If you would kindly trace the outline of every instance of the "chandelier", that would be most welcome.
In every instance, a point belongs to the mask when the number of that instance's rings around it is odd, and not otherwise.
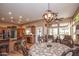
[[[50,23],[57,18],[57,13],[52,12],[49,7],[50,6],[48,2],[48,10],[45,10],[47,11],[43,14],[42,18],[43,16],[43,18],[46,22],[45,26],[47,27],[47,31],[46,38],[46,43],[48,41],[48,37],[49,27]]]
[[[43,19],[48,23],[52,22],[51,21],[56,19],[57,13],[52,12],[49,7],[50,6],[48,2],[48,10],[46,10],[46,11],[43,15]]]

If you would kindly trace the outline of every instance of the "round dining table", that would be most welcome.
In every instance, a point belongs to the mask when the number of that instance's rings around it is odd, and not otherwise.
[[[61,56],[63,52],[71,48],[63,44],[52,42],[54,43],[50,42],[46,42],[48,43],[37,43],[32,46],[31,47],[29,53],[29,55],[34,56]]]

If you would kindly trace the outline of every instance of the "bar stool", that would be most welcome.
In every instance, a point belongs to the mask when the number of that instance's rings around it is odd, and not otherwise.
[[[4,45],[1,45],[0,48],[0,56],[7,56],[8,55],[7,51],[8,52],[6,47],[8,46]],[[6,52],[3,52],[2,49],[3,49],[6,48]]]

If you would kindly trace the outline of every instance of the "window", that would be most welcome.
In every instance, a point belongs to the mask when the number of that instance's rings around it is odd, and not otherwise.
[[[69,28],[67,27],[60,27],[59,29],[59,33],[60,35],[63,34],[69,35]]]
[[[59,26],[68,26],[70,24],[68,23],[60,23]]]
[[[58,25],[56,24],[52,24],[52,27],[56,27]]]
[[[38,35],[42,36],[43,34],[43,27],[36,27],[36,35]]]
[[[63,39],[64,35],[70,35],[70,24],[68,23],[60,23],[59,26],[59,30],[57,24],[51,26],[53,27],[49,28],[49,35],[54,35],[55,39],[57,36],[59,31],[59,35],[61,39],[62,37]]]
[[[33,34],[31,32],[31,28],[26,28],[25,33],[27,35]]]
[[[52,28],[53,30],[53,34],[54,38],[56,38],[58,33],[58,28]]]
[[[43,36],[43,27],[39,26],[41,27],[36,27],[36,43],[40,42],[39,41],[38,37],[41,36]]]
[[[69,28],[70,27],[61,27],[59,28],[59,32],[60,38],[64,39],[62,38],[64,38],[64,35],[69,35],[69,31],[70,33]]]
[[[49,35],[53,35],[53,31],[52,28],[49,28]]]

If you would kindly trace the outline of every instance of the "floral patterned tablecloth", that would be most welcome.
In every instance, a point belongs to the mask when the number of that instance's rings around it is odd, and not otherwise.
[[[67,50],[70,49],[69,47],[59,43],[36,43],[38,44],[34,44],[30,49],[29,54],[33,56],[61,56],[62,53]],[[51,44],[51,47],[47,47],[48,44],[50,46]]]

